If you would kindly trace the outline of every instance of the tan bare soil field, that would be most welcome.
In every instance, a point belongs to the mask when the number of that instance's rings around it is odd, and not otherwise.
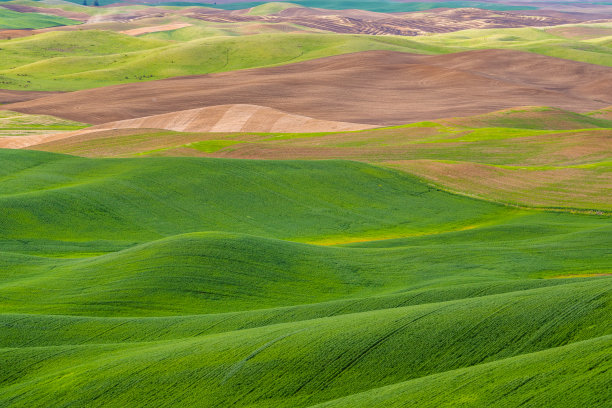
[[[349,131],[372,128],[372,125],[319,120],[303,116],[289,114],[278,110],[256,105],[238,104],[234,105],[224,105],[174,112],[146,117],[108,123],[89,128],[88,131],[95,130],[138,128],[162,129],[187,132],[278,132],[285,133],[308,132]]]
[[[77,132],[58,132],[54,133],[36,134],[22,136],[18,136],[0,137],[0,148],[16,149],[20,149],[36,145],[56,141],[68,137],[76,136]]]
[[[172,24],[161,25],[155,26],[151,26],[121,31],[121,33],[133,36],[136,36],[144,34],[158,32],[175,30],[178,29],[191,26],[193,24],[185,23],[174,23]]]
[[[73,141],[80,140],[79,136],[91,134],[104,134],[104,131],[123,129],[160,129],[187,132],[273,132],[281,133],[352,131],[373,128],[373,125],[318,120],[304,116],[288,114],[284,112],[260,106],[252,105],[236,104],[238,105],[225,105],[174,112],[165,114],[108,123],[76,131],[47,134],[41,134],[0,138],[0,148],[23,148],[69,138]]]
[[[291,113],[323,120],[380,125],[392,125],[446,117],[475,115],[512,107],[528,105],[550,106],[580,112],[594,111],[612,105],[612,68],[510,50],[480,50],[453,54],[432,56],[383,51],[373,51],[342,55],[277,67],[263,68],[113,86],[55,95],[25,102],[7,105],[3,108],[22,112],[46,114],[93,124],[99,124],[215,105],[242,104],[261,105]]]

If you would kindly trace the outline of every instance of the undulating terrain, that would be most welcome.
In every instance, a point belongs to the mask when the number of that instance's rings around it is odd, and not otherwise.
[[[310,0],[282,3],[235,1],[123,1],[10,0],[0,2],[0,407],[560,407],[612,407],[612,3],[599,1],[428,1]]]

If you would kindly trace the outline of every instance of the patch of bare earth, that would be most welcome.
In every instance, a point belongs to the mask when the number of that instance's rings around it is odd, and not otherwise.
[[[274,67],[119,85],[80,91],[9,105],[3,108],[28,113],[42,113],[82,122],[98,124],[217,105],[242,104],[261,105],[293,114],[311,117],[321,120],[378,125],[395,125],[444,117],[476,115],[512,107],[528,105],[549,106],[581,112],[597,110],[612,104],[612,68],[582,63],[511,50],[480,50],[454,54],[431,56],[385,51],[373,51],[349,54]]]
[[[390,161],[385,164],[420,176],[452,190],[480,197],[513,204],[547,208],[570,208],[612,211],[612,172],[602,172],[581,168],[563,168],[548,170],[529,170],[500,168],[476,163],[449,163],[430,160],[410,160],[408,161]]]
[[[22,102],[45,97],[47,96],[60,94],[60,92],[50,92],[30,91],[26,91],[10,90],[0,89],[0,104],[8,104]]]
[[[192,24],[186,23],[174,23],[168,24],[155,26],[151,26],[121,31],[120,32],[127,35],[134,36],[143,35],[143,34],[159,32],[167,31],[171,31],[187,27],[192,26]]]
[[[320,120],[304,116],[291,114],[278,110],[261,106],[245,104],[230,104],[194,109],[114,122],[96,126],[88,130],[131,128],[149,128],[162,129],[186,132],[252,132],[295,133],[346,131],[368,129],[376,126],[364,124]]]

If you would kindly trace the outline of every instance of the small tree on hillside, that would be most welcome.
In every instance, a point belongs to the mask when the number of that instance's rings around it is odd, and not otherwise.
[[[94,6],[97,7],[101,6],[100,5],[98,1],[99,0],[95,0],[94,2]]]
[[[88,6],[87,0],[83,0],[82,5],[84,6]]]

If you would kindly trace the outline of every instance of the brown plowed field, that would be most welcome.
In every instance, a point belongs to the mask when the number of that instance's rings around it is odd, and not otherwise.
[[[19,29],[4,29],[0,30],[0,40],[8,40],[16,38],[24,37],[28,36],[33,35],[35,30]]]
[[[430,56],[384,51],[373,51],[343,55],[282,66],[120,85],[60,94],[5,106],[6,109],[29,113],[47,114],[82,122],[97,124],[217,105],[238,104],[262,105],[287,112],[325,120],[382,125],[391,125],[446,117],[475,115],[511,107],[529,105],[550,106],[581,112],[597,110],[612,105],[612,68],[571,61],[511,50],[482,50],[446,55]]]
[[[20,102],[27,101],[34,99],[40,98],[51,95],[57,95],[59,92],[48,92],[28,91],[24,91],[10,90],[0,89],[0,104],[7,104]]]
[[[403,13],[380,13],[358,10],[330,10],[296,7],[286,9],[275,14],[265,15],[251,15],[245,13],[250,9],[229,11],[200,8],[191,8],[180,13],[189,17],[211,22],[233,23],[258,22],[277,24],[293,24],[321,30],[339,33],[412,36],[433,33],[449,32],[473,28],[498,28],[548,26],[581,22],[581,20],[568,16],[528,16],[512,13],[471,8],[453,9],[436,9],[423,12]]]

